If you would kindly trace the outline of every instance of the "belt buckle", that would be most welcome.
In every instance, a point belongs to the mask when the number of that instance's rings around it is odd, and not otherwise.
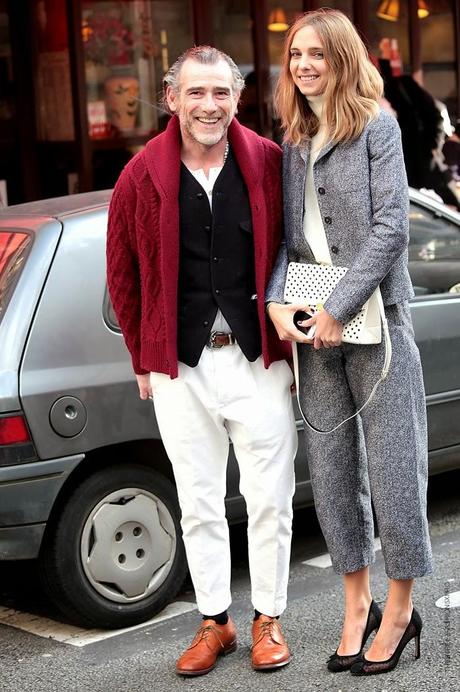
[[[221,335],[223,333],[216,331],[212,331],[209,337],[208,342],[208,347],[210,348],[214,348],[218,349],[222,348],[224,344],[217,344],[216,341],[217,336]]]

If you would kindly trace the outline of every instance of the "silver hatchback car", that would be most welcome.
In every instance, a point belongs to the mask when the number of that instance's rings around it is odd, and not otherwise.
[[[180,531],[180,517],[171,466],[163,447],[151,403],[140,401],[129,357],[107,294],[105,276],[105,236],[110,192],[97,192],[12,207],[0,212],[0,560],[39,559],[43,582],[49,595],[69,619],[85,626],[115,628],[136,624],[153,616],[177,594],[186,574],[186,562]],[[411,310],[424,368],[429,426],[430,469],[434,473],[460,465],[460,216],[419,193],[411,192],[411,220],[410,269],[416,293]],[[244,501],[239,493],[237,464],[231,457],[228,472],[227,514],[231,522],[245,520]],[[296,507],[313,502],[306,465],[301,451],[296,464]]]

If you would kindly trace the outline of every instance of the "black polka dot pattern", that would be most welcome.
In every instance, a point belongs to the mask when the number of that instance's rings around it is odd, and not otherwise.
[[[348,270],[347,268],[327,265],[303,264],[295,262],[291,262],[288,267],[284,296],[285,301],[289,303],[303,303],[310,306],[310,312],[314,315],[318,310],[318,305],[324,304],[332,291]],[[343,326],[343,340],[349,343],[361,343],[361,333],[366,320],[367,303],[350,322]]]

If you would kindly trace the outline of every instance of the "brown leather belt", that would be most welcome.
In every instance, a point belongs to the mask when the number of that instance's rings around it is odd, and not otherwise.
[[[215,348],[219,349],[225,346],[229,345],[233,345],[236,343],[236,339],[232,333],[226,333],[214,331],[210,335],[208,341],[206,345],[209,348]]]

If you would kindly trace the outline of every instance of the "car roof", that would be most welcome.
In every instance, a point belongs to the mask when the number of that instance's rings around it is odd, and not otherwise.
[[[58,218],[99,207],[107,205],[111,198],[112,190],[103,190],[92,192],[68,195],[54,198],[34,201],[4,208],[0,210],[0,221],[7,217],[11,218],[17,216]]]
[[[419,203],[435,212],[440,212],[443,216],[450,217],[456,224],[460,224],[460,213],[437,199],[427,192],[417,190],[414,188],[409,188],[409,193],[410,201]]]
[[[68,195],[54,198],[35,201],[12,206],[0,209],[0,226],[6,223],[11,224],[16,216],[18,225],[22,225],[20,221],[24,222],[26,216],[31,223],[31,227],[35,229],[51,218],[59,219],[69,215],[102,207],[107,206],[110,201],[112,190],[104,190]],[[411,201],[419,202],[435,211],[439,211],[452,217],[458,224],[460,220],[460,215],[432,197],[413,188],[408,188]]]

